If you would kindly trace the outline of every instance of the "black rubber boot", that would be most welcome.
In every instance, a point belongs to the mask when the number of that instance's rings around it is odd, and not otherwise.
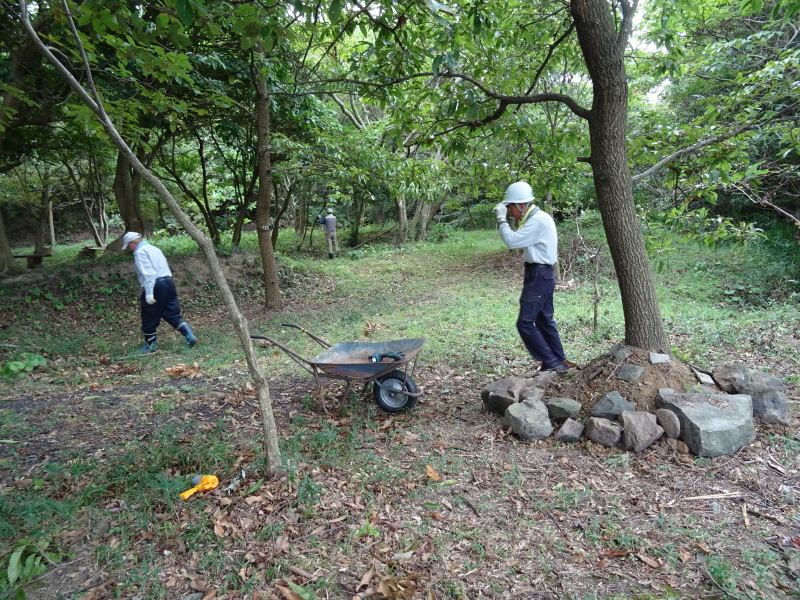
[[[184,336],[186,340],[188,347],[194,347],[199,341],[188,324],[189,323],[184,322],[178,326],[177,330],[181,332]]]
[[[143,355],[144,354],[152,353],[157,351],[157,346],[156,341],[157,337],[155,333],[151,334],[145,334],[145,341],[144,345],[140,351]]]

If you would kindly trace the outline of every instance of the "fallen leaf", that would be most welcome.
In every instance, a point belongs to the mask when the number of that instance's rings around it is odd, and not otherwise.
[[[435,481],[440,481],[441,477],[437,471],[430,465],[426,465],[426,473],[429,478]]]
[[[362,576],[356,589],[356,593],[362,590],[362,588],[367,588],[375,574],[375,562],[373,561],[371,568]]]
[[[209,592],[211,588],[208,583],[203,580],[199,577],[196,577],[191,580],[190,585],[191,588],[199,592]]]
[[[660,563],[656,560],[642,553],[639,553],[635,555],[643,562],[652,568],[657,569],[661,567]]]
[[[200,369],[198,363],[196,362],[191,366],[184,364],[178,364],[172,367],[165,369],[164,372],[173,377],[183,377],[196,378],[200,373]]]
[[[603,556],[615,558],[623,557],[628,556],[636,553],[632,550],[612,549],[607,549],[602,552]]]
[[[277,589],[279,590],[286,600],[303,600],[303,598],[298,594],[294,592],[288,588],[278,585],[276,585]]]

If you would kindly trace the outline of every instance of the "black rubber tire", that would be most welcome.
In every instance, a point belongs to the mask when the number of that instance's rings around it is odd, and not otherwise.
[[[376,402],[381,409],[389,413],[396,413],[410,410],[417,404],[418,396],[409,396],[403,393],[405,391],[416,394],[419,390],[410,375],[405,375],[403,371],[396,370],[378,379],[381,384],[391,386],[392,390],[385,389],[375,384],[373,386],[373,392]]]

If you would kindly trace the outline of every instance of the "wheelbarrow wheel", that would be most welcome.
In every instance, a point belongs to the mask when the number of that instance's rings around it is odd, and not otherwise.
[[[376,384],[373,385],[373,391],[374,397],[379,407],[385,411],[391,413],[396,413],[411,410],[417,403],[417,396],[411,396],[402,392],[408,392],[412,394],[418,394],[418,389],[412,378],[400,370],[395,370],[377,380]],[[377,385],[379,381],[384,387]]]

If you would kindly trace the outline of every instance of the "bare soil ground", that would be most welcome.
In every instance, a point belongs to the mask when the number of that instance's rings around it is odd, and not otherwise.
[[[169,423],[198,422],[197,437],[221,424],[233,433],[239,459],[219,474],[222,485],[168,511],[163,504],[132,508],[108,491],[101,510],[84,510],[57,538],[58,546],[74,553],[70,560],[52,567],[27,594],[32,599],[164,598],[187,600],[263,598],[569,598],[796,598],[800,589],[800,539],[797,386],[789,388],[795,411],[791,427],[758,425],[757,440],[735,455],[706,460],[679,453],[662,440],[639,455],[584,442],[567,446],[545,442],[525,444],[504,430],[500,419],[483,411],[479,392],[487,382],[481,374],[423,362],[414,377],[425,393],[413,412],[394,416],[379,412],[369,396],[352,401],[341,415],[325,415],[316,402],[308,402],[313,387],[309,377],[283,377],[270,384],[276,420],[286,441],[296,438],[310,450],[306,461],[295,466],[304,477],[281,476],[248,493],[260,470],[251,442],[261,436],[258,402],[242,373],[207,378],[199,369],[166,374],[161,382],[136,383],[136,366],[109,365],[106,379],[119,382],[91,390],[42,388],[41,394],[14,396],[1,407],[22,416],[32,432],[21,445],[0,444],[0,456],[15,468],[0,470],[0,493],[34,487],[33,473],[52,460],[107,459],[128,443],[147,444]],[[683,388],[694,381],[687,366],[649,367],[640,384],[620,384],[602,355],[574,376],[561,378],[547,393],[582,400],[585,412],[607,392],[615,389],[647,411],[659,387]],[[353,458],[335,462],[316,445],[317,434],[334,432],[330,445],[356,444]],[[214,550],[187,536],[195,525],[214,532],[220,543]],[[61,482],[60,494],[76,494],[92,483],[79,477]],[[184,390],[172,408],[163,408],[165,384]],[[153,564],[155,581],[138,581],[134,575],[141,564]],[[142,527],[135,515],[142,510],[154,514],[161,525]],[[118,563],[99,559],[121,545],[127,549]],[[245,483],[230,495],[222,490],[245,470]],[[186,475],[178,465],[164,477]],[[211,566],[207,557],[212,551],[222,558]],[[302,481],[312,493],[303,499]],[[303,293],[313,305],[316,295]]]

